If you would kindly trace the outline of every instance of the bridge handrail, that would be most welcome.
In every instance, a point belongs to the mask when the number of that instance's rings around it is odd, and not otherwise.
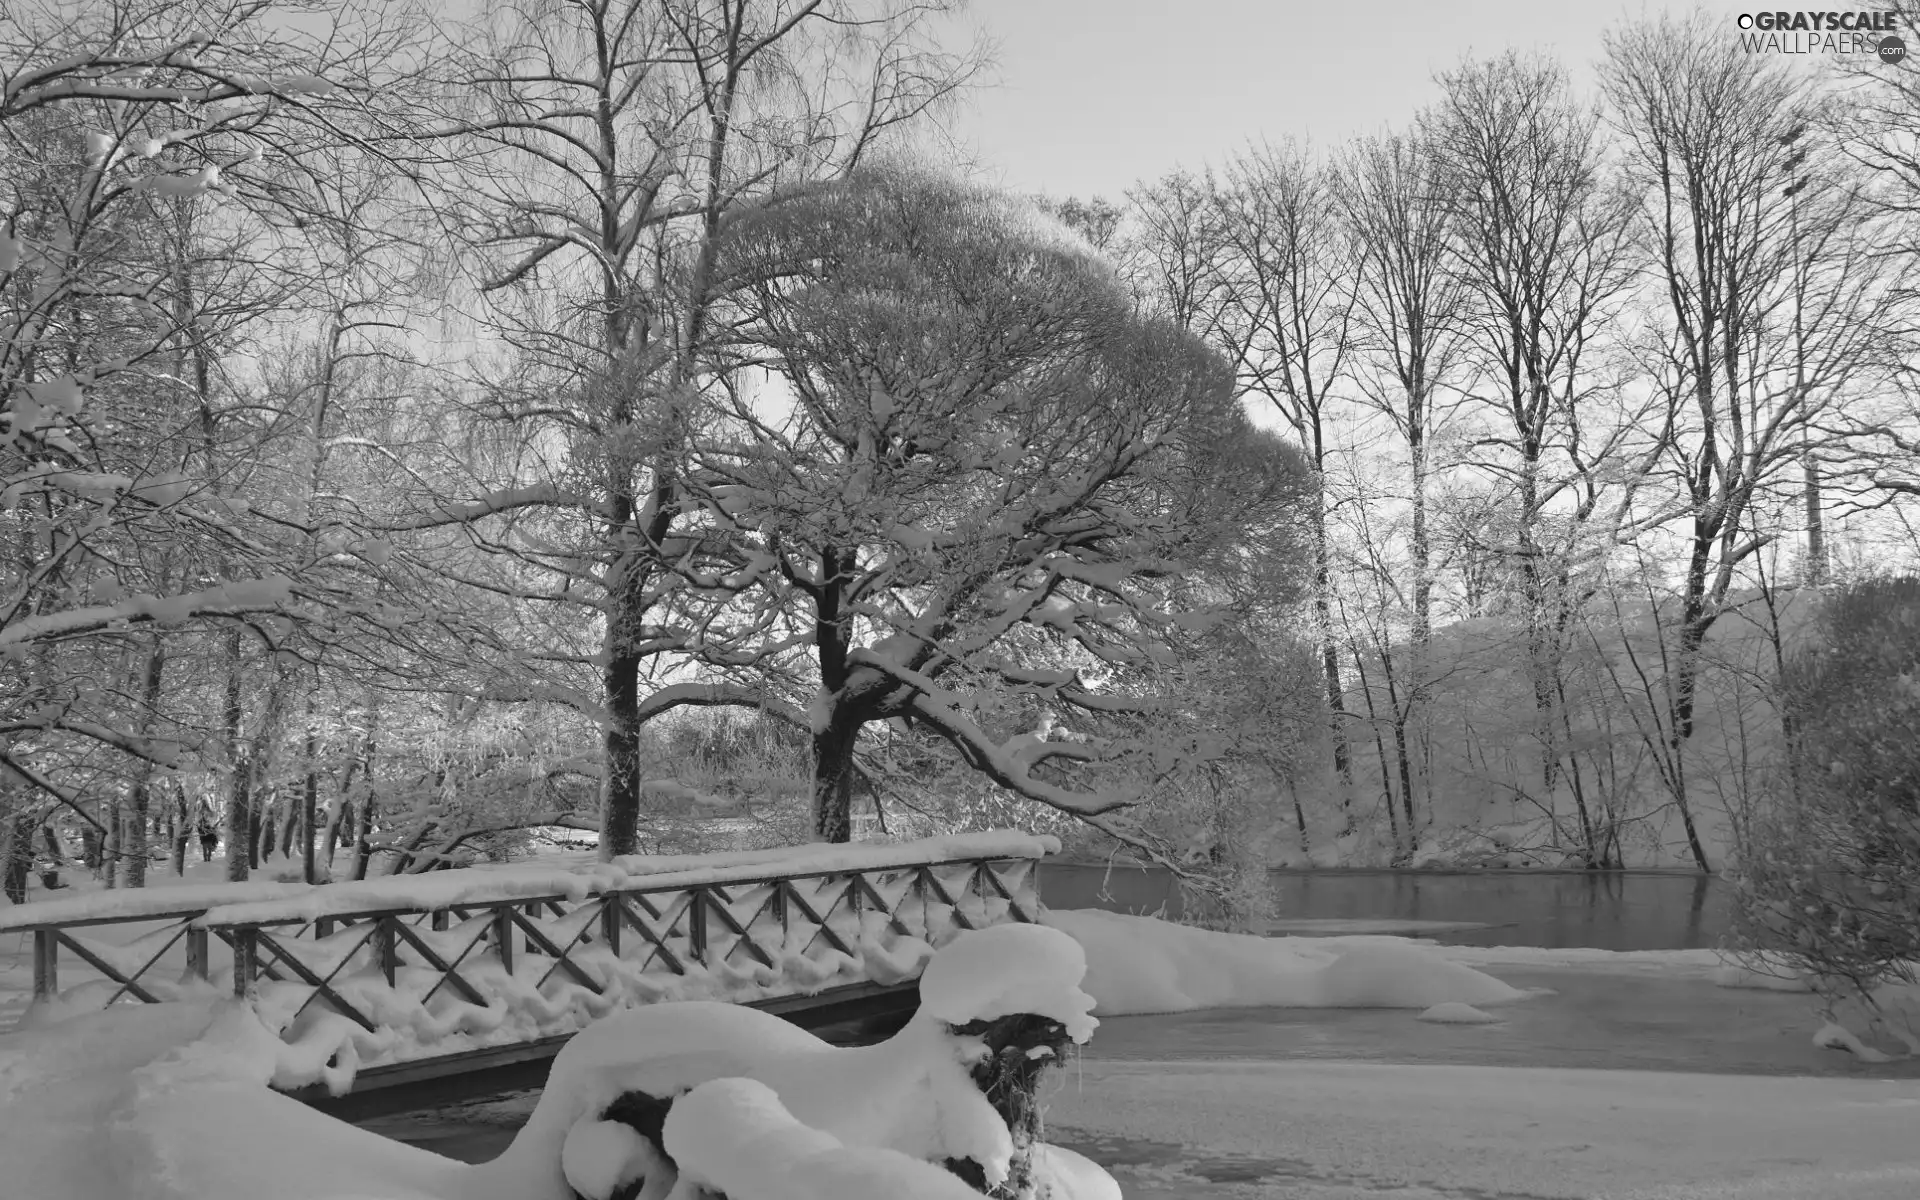
[[[581,867],[484,866],[327,884],[247,882],[130,889],[37,901],[0,909],[0,933],[190,918],[197,925],[265,924],[327,916],[352,917],[356,899],[365,912],[417,912],[509,902],[578,899],[606,892],[684,887],[700,881],[726,884],[993,858],[1040,858],[1059,850],[1056,838],[992,830],[897,843],[816,844],[765,851],[734,852],[710,856],[713,864],[696,869],[681,865],[704,856],[631,856]],[[372,896],[396,895],[403,891],[436,903],[374,902]],[[285,907],[288,917],[266,917],[276,904]],[[768,872],[774,864],[788,864],[790,869]],[[233,893],[245,889],[245,897],[236,901]]]
[[[294,989],[282,1023],[290,1030],[317,1003],[372,1037],[377,1052],[412,1057],[447,1032],[433,1032],[412,1048],[380,1040],[388,996],[422,1008],[440,992],[489,1010],[503,987],[518,989],[544,1031],[565,1015],[539,996],[556,974],[594,1005],[643,1002],[676,977],[699,989],[749,978],[728,973],[734,958],[770,973],[753,984],[757,995],[807,994],[852,975],[887,984],[917,974],[916,959],[956,931],[1003,921],[1038,921],[1037,862],[1059,848],[1055,838],[990,832],[892,844],[805,846],[777,854],[719,855],[717,864],[695,867],[679,856],[666,871],[633,860],[578,869],[471,870],[320,886],[228,904],[155,906],[146,911],[66,912],[66,920],[48,920],[50,904],[12,928],[33,931],[35,1003],[57,1000],[62,952],[82,960],[106,979],[92,1004],[104,1007],[124,998],[150,1004],[201,993],[227,975],[210,956],[217,940],[231,952],[233,994],[246,997],[271,980],[282,998]],[[79,925],[169,922],[123,946],[77,937]],[[183,952],[186,970],[170,983],[162,960]],[[918,945],[906,960],[894,958],[895,936]],[[375,1001],[357,1002],[354,989],[370,989]]]

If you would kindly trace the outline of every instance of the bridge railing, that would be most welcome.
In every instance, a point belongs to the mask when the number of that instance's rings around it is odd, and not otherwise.
[[[193,889],[194,905],[169,902],[166,888],[153,889],[146,904],[123,895],[103,907],[59,900],[0,911],[0,930],[32,931],[35,1002],[74,1011],[219,993],[248,996],[288,1042],[350,1046],[348,1068],[569,1032],[609,1010],[664,999],[762,1000],[861,983],[892,984],[915,978],[929,951],[963,929],[1038,918],[1037,862],[1055,843],[1018,834],[982,834],[891,845],[855,845],[664,860],[634,858],[572,871],[546,868],[479,869],[321,886],[240,889],[241,902],[219,904],[217,889]],[[76,958],[103,978],[61,991],[62,957]],[[132,944],[113,944],[95,926],[151,925]]]

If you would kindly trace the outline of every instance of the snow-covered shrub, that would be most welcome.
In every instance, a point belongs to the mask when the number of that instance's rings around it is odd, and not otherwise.
[[[1099,1168],[1040,1141],[1039,1078],[1095,1032],[1094,998],[1078,986],[1088,970],[1084,950],[1073,937],[1049,926],[1009,922],[959,934],[932,956],[919,980],[920,1008],[907,1027],[877,1046],[834,1047],[773,1015],[734,1004],[670,1001],[621,1011],[589,1025],[561,1051],[536,1110],[500,1162],[503,1173],[529,1167],[550,1174],[556,1160],[574,1194],[585,1200],[628,1200],[635,1195],[710,1200],[716,1190],[728,1200],[983,1195],[999,1200],[1093,1200],[1118,1194]]]
[[[1747,948],[1787,958],[1810,976],[1830,1007],[1863,1003],[1867,1021],[1918,1051],[1911,1034],[1888,1026],[1875,1015],[1874,991],[1890,983],[1913,983],[1920,960],[1920,718],[1920,577],[1867,581],[1838,591],[1825,604],[1821,645],[1789,663],[1781,686],[1792,751],[1777,803],[1751,823],[1740,859],[1736,935]]]

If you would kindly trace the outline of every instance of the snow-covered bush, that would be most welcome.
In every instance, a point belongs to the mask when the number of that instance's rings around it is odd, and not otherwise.
[[[838,1200],[980,1194],[1004,1200],[1113,1196],[1111,1181],[1097,1167],[1041,1143],[1038,1078],[1095,1031],[1094,998],[1078,986],[1088,970],[1085,952],[1072,936],[1047,926],[1012,923],[962,933],[936,952],[919,979],[920,1010],[906,1028],[878,1046],[835,1048],[773,1015],[736,1005],[702,1002],[663,1003],[625,1011],[592,1023],[563,1048],[533,1116],[494,1169],[504,1177],[551,1180],[556,1168],[574,1195],[590,1200],[723,1195],[729,1200],[835,1196]],[[1057,1184],[1062,1172],[1106,1187]]]
[[[1822,645],[1788,664],[1782,689],[1791,742],[1791,767],[1780,783],[1784,796],[1749,829],[1738,875],[1737,935],[1747,948],[1784,957],[1806,972],[1830,1004],[1865,1003],[1867,1020],[1919,1052],[1911,1031],[1889,1027],[1875,1015],[1874,990],[1890,982],[1913,983],[1920,960],[1920,735],[1920,577],[1867,581],[1838,591],[1825,603]]]

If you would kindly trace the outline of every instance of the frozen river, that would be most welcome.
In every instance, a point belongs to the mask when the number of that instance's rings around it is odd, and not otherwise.
[[[1484,968],[1518,987],[1553,989],[1554,994],[1499,1009],[1499,1026],[1434,1025],[1405,1010],[1227,1009],[1173,1015],[1109,1017],[1079,1061],[1060,1073],[1048,1112],[1052,1138],[1110,1167],[1132,1200],[1457,1198],[1519,1200],[1528,1197],[1856,1197],[1867,1200],[1920,1194],[1920,1062],[1870,1066],[1811,1045],[1808,996],[1715,987],[1705,976],[1631,964],[1606,967]],[[367,1123],[369,1128],[461,1158],[481,1161],[503,1149],[534,1100],[528,1095]]]

